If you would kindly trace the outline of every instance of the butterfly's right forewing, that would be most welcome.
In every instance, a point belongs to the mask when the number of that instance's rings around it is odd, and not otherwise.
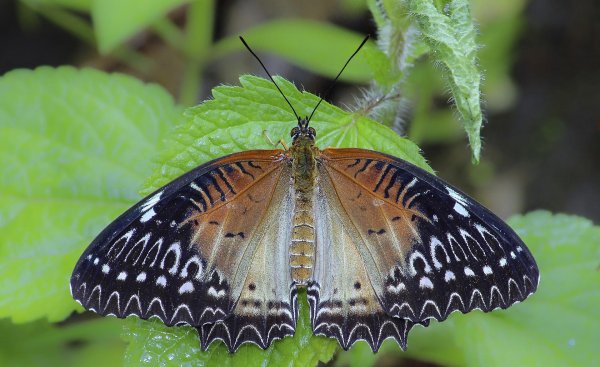
[[[309,297],[313,295],[311,308],[315,332],[338,338],[344,348],[358,339],[365,339],[375,351],[384,337],[394,337],[404,348],[408,329],[415,323],[426,324],[429,319],[443,320],[453,311],[469,312],[474,309],[490,311],[496,308],[505,308],[528,297],[537,287],[539,274],[535,261],[525,245],[507,225],[482,206],[434,176],[402,160],[376,152],[359,149],[325,149],[318,158],[319,173],[316,216],[317,254],[315,261],[315,282],[309,290]],[[404,332],[397,332],[392,326]]]

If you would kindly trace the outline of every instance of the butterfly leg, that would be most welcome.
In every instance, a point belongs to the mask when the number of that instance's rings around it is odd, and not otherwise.
[[[282,147],[286,150],[290,149],[289,148],[283,139],[284,138],[280,138],[277,142],[273,142],[273,141],[269,136],[266,130],[263,130],[263,134],[265,138],[273,147],[277,147],[278,145],[282,145]]]

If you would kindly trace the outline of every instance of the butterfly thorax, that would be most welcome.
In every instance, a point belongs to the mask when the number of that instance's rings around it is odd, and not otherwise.
[[[292,243],[290,245],[290,266],[293,280],[299,285],[305,285],[312,276],[314,254],[315,250],[315,239],[313,201],[316,177],[317,177],[316,157],[318,150],[314,143],[315,136],[314,129],[310,128],[305,120],[301,120],[298,127],[292,130],[293,143],[290,152],[292,159],[292,168],[295,192],[295,205],[293,221]]]

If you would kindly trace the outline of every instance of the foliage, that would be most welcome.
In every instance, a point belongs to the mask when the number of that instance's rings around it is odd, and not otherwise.
[[[16,323],[45,318],[51,321],[61,321],[73,311],[75,304],[69,298],[68,277],[81,252],[81,247],[122,211],[135,202],[140,183],[149,174],[152,164],[151,158],[169,127],[180,119],[180,114],[171,97],[158,86],[145,85],[135,79],[121,75],[109,75],[93,70],[79,70],[69,67],[54,69],[44,67],[33,71],[19,70],[8,73],[0,79],[0,153],[3,179],[0,183],[0,298],[0,317],[11,317]]]

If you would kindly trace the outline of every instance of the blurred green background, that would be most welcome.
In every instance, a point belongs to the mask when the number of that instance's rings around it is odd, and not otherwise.
[[[580,215],[600,223],[600,22],[600,4],[594,0],[567,2],[556,0],[474,0],[471,11],[478,27],[479,64],[484,76],[482,84],[485,117],[481,162],[473,166],[467,140],[438,69],[426,56],[414,64],[400,102],[399,117],[393,120],[392,127],[415,142],[438,175],[477,199],[503,218],[537,209]],[[281,75],[314,94],[325,93],[339,68],[364,34],[377,35],[377,28],[365,0],[280,1],[276,0],[175,1],[7,0],[0,2],[0,76],[16,68],[69,65],[123,73],[163,86],[180,106],[192,106],[208,98],[213,87],[223,84],[238,84],[238,76],[245,73],[263,75],[255,61],[236,38],[243,34],[273,73]],[[119,336],[120,327],[117,320],[94,327],[95,317],[82,313],[54,327],[41,320],[16,328],[6,319],[0,320],[0,366],[33,365],[112,365],[120,363],[125,346]],[[343,77],[328,99],[336,106],[354,106],[371,77],[357,62]],[[375,361],[380,365],[430,366],[433,361],[400,360],[397,354]],[[342,358],[340,364],[360,363]]]

